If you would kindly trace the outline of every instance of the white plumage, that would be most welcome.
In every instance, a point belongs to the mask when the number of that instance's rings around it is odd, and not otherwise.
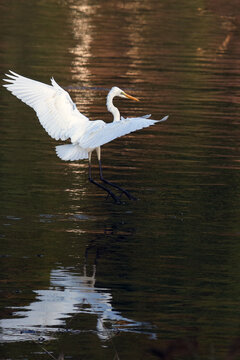
[[[65,140],[69,138],[68,132],[72,127],[78,125],[81,129],[81,125],[89,121],[89,119],[79,112],[67,92],[58,85],[53,78],[51,80],[52,86],[33,80],[27,78],[10,71],[11,75],[7,73],[8,79],[3,79],[9,83],[4,85],[3,85],[17,97],[35,110],[41,124],[51,137],[57,140]]]
[[[62,160],[71,161],[89,158],[89,165],[91,165],[91,155],[93,150],[97,151],[100,168],[100,178],[109,184],[120,189],[130,198],[130,194],[118,186],[106,181],[102,176],[102,172],[100,158],[100,147],[116,138],[159,122],[165,121],[169,116],[165,116],[162,120],[155,120],[149,119],[150,115],[140,117],[128,118],[120,117],[119,111],[113,104],[113,98],[117,96],[137,101],[139,100],[127,94],[122,90],[117,87],[113,87],[110,91],[107,97],[107,108],[112,113],[114,118],[112,123],[106,123],[101,120],[91,121],[85,116],[79,112],[67,91],[60,87],[52,77],[51,81],[52,85],[48,85],[19,75],[10,70],[10,74],[6,74],[7,78],[3,80],[8,83],[3,85],[15,96],[34,109],[41,124],[50,136],[57,140],[65,140],[70,139],[72,144],[56,146],[56,153]],[[111,191],[91,179],[91,166],[89,166],[89,180],[105,190],[116,200],[117,198]]]
[[[56,152],[59,158],[66,161],[74,161],[82,159],[88,159],[88,151],[76,144],[75,145],[71,144],[65,144],[67,145],[62,145],[56,146]]]

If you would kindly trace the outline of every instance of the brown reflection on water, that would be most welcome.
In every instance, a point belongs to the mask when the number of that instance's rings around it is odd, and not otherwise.
[[[240,10],[240,3],[231,1],[230,3],[216,0],[210,0],[206,2],[206,8],[204,12],[203,9],[199,9],[200,16],[216,16],[220,24],[221,32],[217,38],[215,50],[212,48],[210,44],[207,40],[205,46],[197,48],[197,55],[200,61],[202,59],[202,67],[210,74],[214,68],[217,76],[213,76],[208,80],[212,81],[213,89],[217,88],[218,92],[214,94],[214,100],[218,101],[226,105],[239,103],[239,96],[236,97],[234,90],[237,86],[238,77],[240,72],[239,67],[240,63],[239,58],[239,38],[240,18],[238,14]],[[233,2],[235,8],[234,13],[232,10]],[[230,118],[234,120],[232,113]]]

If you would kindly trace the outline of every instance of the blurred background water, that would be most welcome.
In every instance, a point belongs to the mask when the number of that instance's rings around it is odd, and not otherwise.
[[[239,82],[240,66],[239,25],[240,3],[235,0],[186,0],[180,1],[158,0],[136,1],[59,0],[31,2],[21,1],[0,1],[0,72],[3,76],[10,69],[28,77],[48,83],[51,76],[68,91],[81,112],[91,119],[113,120],[105,105],[107,91],[115,85],[140,98],[142,102],[134,103],[121,99],[115,101],[123,115],[133,116],[151,113],[154,120],[170,114],[167,122],[126,136],[104,146],[102,152],[105,177],[127,188],[138,198],[137,202],[125,200],[118,206],[88,182],[87,162],[63,162],[57,158],[54,149],[57,142],[50,138],[41,127],[33,111],[3,88],[0,93],[0,186],[1,190],[0,223],[0,306],[0,359],[48,359],[61,353],[68,359],[112,359],[117,356],[121,359],[192,358],[230,359],[237,355],[240,332],[240,261],[240,215]]]

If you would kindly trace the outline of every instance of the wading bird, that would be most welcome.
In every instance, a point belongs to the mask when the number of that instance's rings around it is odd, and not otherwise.
[[[120,112],[113,104],[113,98],[117,96],[123,98],[127,98],[136,101],[140,100],[126,93],[118,87],[114,87],[108,92],[106,105],[108,110],[113,116],[113,122],[107,123],[101,120],[90,121],[86,116],[79,112],[69,93],[59,86],[53,78],[51,78],[51,86],[19,75],[12,71],[10,73],[5,75],[9,78],[3,80],[8,83],[3,85],[15,96],[34,109],[41,124],[50,136],[57,140],[65,140],[70,139],[71,144],[68,144],[56,146],[56,152],[59,158],[66,161],[72,161],[88,159],[89,163],[89,181],[104,190],[113,198],[115,202],[119,202],[119,198],[108,188],[92,178],[91,167],[91,160],[92,152],[96,150],[99,166],[100,177],[101,181],[119,190],[123,193],[130,199],[136,199],[129,192],[117,185],[107,180],[103,177],[101,161],[101,146],[119,137],[129,133],[160,122],[167,120],[168,116],[166,116],[160,120],[155,120],[149,119],[151,115],[147,115],[139,117],[129,118],[120,117]]]

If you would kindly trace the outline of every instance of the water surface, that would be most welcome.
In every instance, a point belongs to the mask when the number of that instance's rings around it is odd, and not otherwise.
[[[137,197],[137,201],[123,200],[119,206],[88,182],[87,162],[62,162],[55,154],[56,141],[50,138],[41,127],[33,111],[5,90],[1,91],[0,113],[1,117],[0,172],[1,204],[0,208],[1,272],[1,291],[0,350],[2,359],[50,359],[49,353],[57,358],[61,351],[68,359],[113,359],[117,353],[120,359],[155,359],[162,353],[192,358],[225,358],[239,341],[239,239],[240,193],[239,158],[239,32],[238,3],[234,1],[148,1],[117,2],[88,0],[82,1],[42,1],[32,5],[24,1],[1,3],[1,34],[0,63],[1,75],[11,69],[23,75],[45,82],[53,76],[60,85],[68,89],[79,110],[91,119],[112,120],[105,107],[105,99],[108,89],[115,85],[140,98],[141,102],[135,103],[120,99],[115,102],[125,117],[151,113],[154,120],[170,114],[167,122],[126,136],[104,146],[102,152],[105,177],[122,185]],[[95,177],[98,170],[96,165],[93,170]]]

